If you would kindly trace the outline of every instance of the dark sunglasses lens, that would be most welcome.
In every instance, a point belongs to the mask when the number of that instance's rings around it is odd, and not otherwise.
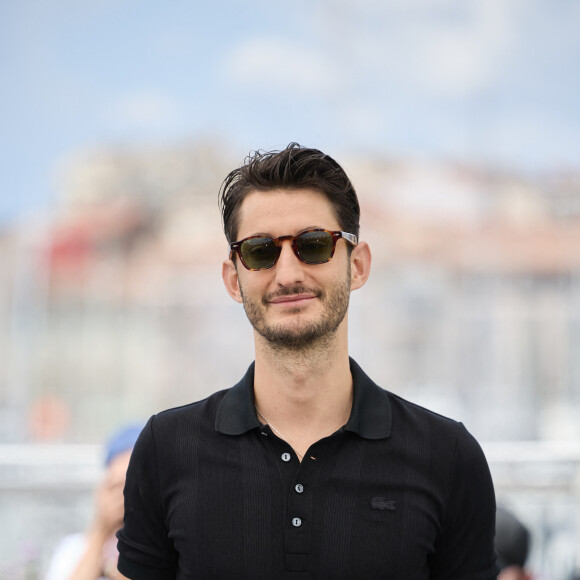
[[[319,264],[324,263],[330,260],[333,251],[334,241],[332,234],[324,231],[312,231],[305,232],[298,236],[297,241],[297,246],[300,256],[304,262],[311,264]]]
[[[248,268],[257,270],[262,269],[266,269],[272,267],[276,260],[278,254],[278,250],[273,240],[267,237],[262,237],[258,238],[254,238],[244,241],[241,245],[241,254],[244,262]]]

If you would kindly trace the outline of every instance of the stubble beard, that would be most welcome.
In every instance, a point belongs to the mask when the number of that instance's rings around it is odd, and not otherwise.
[[[317,347],[323,348],[329,344],[343,320],[348,309],[350,294],[350,273],[342,283],[326,293],[319,289],[309,289],[301,285],[286,288],[275,293],[276,297],[307,292],[313,293],[323,304],[323,311],[319,319],[303,322],[270,324],[266,323],[266,313],[269,307],[269,302],[274,296],[265,296],[259,301],[244,295],[243,289],[241,291],[245,313],[256,332],[265,339],[270,348],[277,351],[291,351],[296,353]],[[288,313],[299,316],[300,306],[293,312]]]

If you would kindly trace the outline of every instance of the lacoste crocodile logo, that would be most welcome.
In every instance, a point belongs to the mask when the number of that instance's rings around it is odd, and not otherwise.
[[[371,508],[376,509],[383,510],[387,510],[394,511],[396,508],[396,502],[393,500],[388,500],[384,497],[373,497],[371,500]]]

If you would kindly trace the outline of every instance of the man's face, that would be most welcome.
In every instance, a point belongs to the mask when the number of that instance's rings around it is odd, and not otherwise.
[[[247,271],[237,258],[235,275],[239,296],[235,296],[230,289],[230,294],[243,303],[245,311],[255,331],[273,346],[298,350],[330,337],[342,326],[346,332],[345,316],[348,308],[351,286],[350,264],[346,241],[338,240],[332,260],[324,264],[316,265],[305,264],[296,257],[292,250],[290,241],[283,242],[281,254],[276,264],[271,269],[256,271]],[[306,229],[317,228],[341,230],[331,204],[323,194],[314,190],[305,189],[289,191],[280,190],[250,193],[243,201],[240,210],[238,240],[258,234],[265,234],[274,237],[297,234]]]

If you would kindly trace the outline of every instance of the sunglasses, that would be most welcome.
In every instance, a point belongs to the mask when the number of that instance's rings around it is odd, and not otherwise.
[[[308,229],[294,236],[289,235],[276,238],[263,235],[251,236],[230,244],[231,256],[236,252],[245,268],[252,271],[262,270],[272,268],[276,263],[281,253],[283,241],[290,240],[294,254],[303,262],[307,264],[324,264],[332,259],[338,239],[342,238],[354,245],[358,243],[356,235],[345,232],[320,229]]]

